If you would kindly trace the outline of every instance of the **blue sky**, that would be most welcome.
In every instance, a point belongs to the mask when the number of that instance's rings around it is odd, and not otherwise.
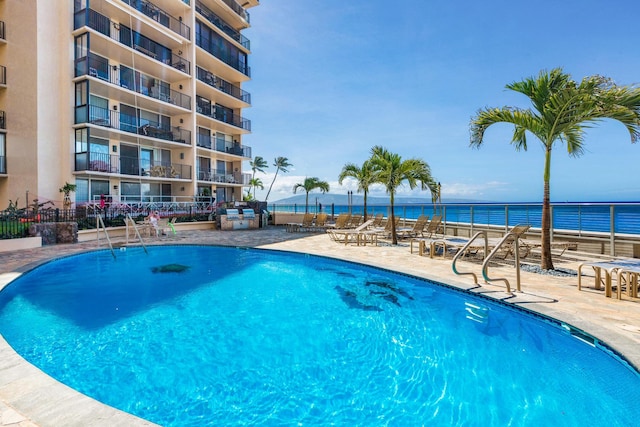
[[[293,186],[308,176],[330,182],[331,193],[343,194],[356,188],[352,181],[339,186],[336,179],[347,161],[359,165],[370,156],[371,147],[381,145],[405,158],[421,158],[429,164],[433,175],[442,185],[443,198],[512,202],[538,202],[542,201],[544,156],[540,141],[528,134],[529,151],[517,152],[510,144],[513,127],[500,123],[488,129],[482,149],[469,148],[469,120],[481,107],[530,107],[527,97],[505,89],[505,85],[559,66],[578,80],[589,75],[602,74],[622,85],[640,84],[640,24],[640,3],[636,0],[544,0],[521,2],[511,0],[390,2],[381,0],[262,0],[259,7],[250,9],[252,27],[244,32],[251,41],[252,80],[242,86],[252,94],[252,107],[243,111],[243,116],[251,120],[253,133],[242,140],[253,149],[253,156],[263,156],[270,164],[266,174],[259,174],[266,188],[256,194],[262,200],[274,175],[273,158],[284,155],[294,165],[287,174],[279,174],[268,201],[272,202],[292,195]],[[561,143],[553,147],[551,183],[551,201],[640,201],[640,144],[632,144],[627,130],[618,122],[606,121],[586,131],[585,154],[578,158],[569,157]],[[404,187],[398,190],[398,196],[431,196],[426,193]],[[371,196],[384,196],[383,188],[372,188]]]

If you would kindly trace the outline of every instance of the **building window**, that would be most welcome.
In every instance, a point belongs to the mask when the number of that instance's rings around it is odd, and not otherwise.
[[[0,174],[5,174],[7,173],[6,168],[6,134],[2,133],[0,133]]]

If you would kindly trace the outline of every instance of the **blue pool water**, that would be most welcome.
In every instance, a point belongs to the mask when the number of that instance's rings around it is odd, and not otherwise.
[[[640,418],[640,406],[630,401],[632,390],[640,390],[640,374],[602,347],[586,344],[555,323],[484,299],[411,277],[319,257],[259,250],[196,246],[150,247],[148,255],[136,248],[117,253],[116,260],[105,250],[52,261],[22,276],[0,292],[0,332],[21,356],[58,380],[105,403],[165,426],[239,425],[362,426],[474,425],[481,426],[630,426]]]

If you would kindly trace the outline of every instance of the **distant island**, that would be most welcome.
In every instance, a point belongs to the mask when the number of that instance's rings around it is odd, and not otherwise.
[[[318,193],[309,193],[309,204],[314,206],[316,202],[327,206],[332,204],[339,205],[348,205],[348,195],[344,194]],[[305,205],[306,194],[298,194],[293,196],[269,202],[271,204],[281,204],[292,205],[292,204]],[[395,197],[395,204],[432,204],[431,198],[419,197]],[[367,197],[367,203],[371,205],[389,205],[389,197]],[[469,199],[460,199],[448,198],[442,200],[442,203],[488,203],[484,201]],[[362,205],[364,201],[363,194],[353,194],[351,202],[355,205]]]

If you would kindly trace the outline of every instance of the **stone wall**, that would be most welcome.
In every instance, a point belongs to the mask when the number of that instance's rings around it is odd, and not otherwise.
[[[29,235],[32,237],[42,237],[42,245],[50,245],[60,243],[78,243],[78,226],[76,222],[61,222],[59,223],[42,223],[32,224],[29,228]]]

